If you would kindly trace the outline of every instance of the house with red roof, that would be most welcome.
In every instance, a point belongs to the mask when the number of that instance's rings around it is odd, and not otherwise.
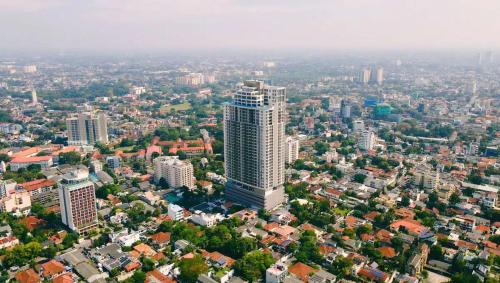
[[[40,277],[37,272],[36,272],[31,268],[24,271],[19,272],[15,275],[15,279],[20,283],[38,283],[42,281]]]

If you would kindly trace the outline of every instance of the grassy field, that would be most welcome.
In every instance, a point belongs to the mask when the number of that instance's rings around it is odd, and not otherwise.
[[[185,102],[185,103],[174,105],[165,105],[161,107],[160,111],[163,113],[167,113],[171,111],[173,109],[177,111],[185,111],[191,109],[192,106],[191,105],[189,102]]]

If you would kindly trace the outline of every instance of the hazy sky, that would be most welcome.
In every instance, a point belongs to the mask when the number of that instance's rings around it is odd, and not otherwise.
[[[500,0],[272,0],[53,0],[0,0],[0,49],[19,50],[63,50],[74,49],[107,50],[208,49],[228,48],[263,49],[293,49],[297,48],[318,49],[345,49],[460,48],[496,49],[500,47]]]

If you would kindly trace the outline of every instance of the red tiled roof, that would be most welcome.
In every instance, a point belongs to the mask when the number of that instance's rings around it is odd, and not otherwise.
[[[288,268],[288,271],[293,274],[297,277],[304,282],[308,282],[309,276],[309,274],[317,272],[318,270],[313,268],[313,267],[307,265],[300,262],[297,262],[297,263],[293,265]]]
[[[22,271],[16,274],[15,279],[21,283],[36,283],[41,282],[41,279],[37,273],[32,269],[27,269],[29,270]]]
[[[17,185],[21,188],[22,188],[27,191],[31,191],[47,187],[51,187],[55,185],[55,181],[46,179],[39,179],[19,184]]]
[[[52,283],[72,283],[74,282],[72,277],[70,273],[66,273],[66,274],[61,275],[53,279]]]
[[[65,271],[65,268],[63,264],[55,260],[51,260],[47,262],[40,265],[43,269],[42,274],[44,277],[48,277],[53,276],[60,273]]]
[[[378,250],[382,255],[382,256],[387,258],[391,258],[395,256],[396,256],[396,252],[394,248],[385,246],[383,247],[379,247]]]
[[[52,156],[33,156],[31,157],[17,157],[10,161],[10,163],[32,163],[39,162],[48,161],[52,159]]]
[[[166,276],[159,271],[158,269],[154,269],[146,274],[146,283],[152,282],[169,283],[175,283],[176,281],[167,276]],[[151,277],[155,278],[152,280],[151,281],[150,277]]]
[[[166,232],[159,232],[157,233],[150,236],[150,237],[153,242],[160,244],[168,243],[170,240],[171,234]]]

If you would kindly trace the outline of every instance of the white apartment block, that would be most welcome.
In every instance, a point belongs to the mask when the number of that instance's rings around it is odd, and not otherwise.
[[[155,171],[154,178],[157,183],[161,178],[165,179],[171,188],[179,188],[185,186],[189,188],[194,188],[195,184],[194,179],[194,173],[192,164],[187,160],[179,160],[177,156],[160,156],[153,160]]]
[[[226,185],[226,196],[234,202],[254,207],[271,209],[281,204],[284,200],[284,190],[283,186],[284,180],[285,159],[284,155],[286,111],[286,88],[266,85],[261,81],[245,81],[233,97],[233,101],[225,105],[224,112],[224,139],[225,171],[228,181]]]
[[[292,137],[287,137],[285,143],[285,162],[289,164],[293,164],[298,158],[299,154],[299,149],[300,147],[299,140]]]
[[[106,115],[102,112],[83,112],[76,115],[72,117],[66,118],[68,140],[68,144],[73,145],[92,145],[96,143],[101,143],[106,144],[109,142],[108,138],[107,123],[107,119]]]
[[[217,224],[218,220],[217,216],[213,214],[207,214],[201,211],[197,210],[192,214],[190,219],[193,223],[206,227],[211,227]]]
[[[184,219],[184,210],[182,207],[175,204],[170,203],[168,206],[168,216],[174,221],[179,221]]]
[[[64,175],[58,185],[59,199],[61,212],[62,222],[72,230],[81,233],[97,227],[98,223],[95,192],[94,185],[89,179],[89,174],[87,170],[79,169]]]
[[[359,149],[366,151],[372,150],[374,147],[376,143],[376,138],[375,133],[374,133],[371,131],[363,131],[359,139],[358,144]]]

